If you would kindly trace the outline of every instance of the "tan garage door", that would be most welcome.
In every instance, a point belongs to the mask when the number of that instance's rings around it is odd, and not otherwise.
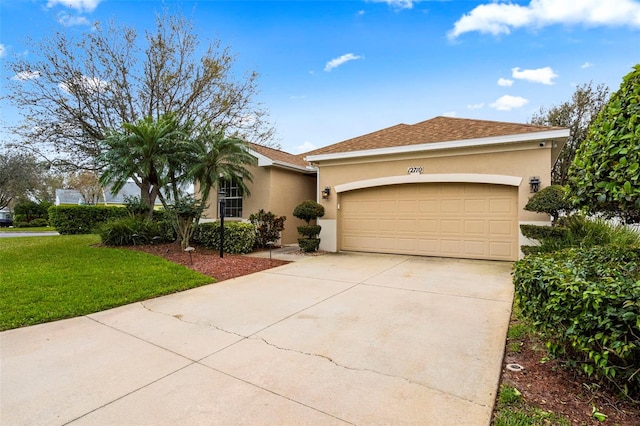
[[[517,187],[501,185],[447,183],[429,183],[382,186],[341,193],[340,204],[340,246],[342,250],[423,255],[480,259],[516,260],[518,255]]]

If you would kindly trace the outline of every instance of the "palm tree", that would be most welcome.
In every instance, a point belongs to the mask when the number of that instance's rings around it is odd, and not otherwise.
[[[247,142],[237,137],[226,137],[224,130],[214,130],[207,127],[194,141],[195,162],[191,165],[189,175],[193,179],[198,182],[200,186],[201,201],[204,205],[208,200],[212,189],[219,189],[221,182],[231,181],[241,188],[244,194],[251,195],[245,181],[252,181],[253,176],[246,166],[257,164],[257,159],[249,153]]]
[[[152,217],[155,201],[158,197],[166,208],[166,201],[160,190],[167,184],[169,179],[173,178],[175,184],[180,179],[186,178],[185,161],[190,151],[189,143],[185,133],[170,116],[164,116],[156,121],[149,117],[139,120],[134,124],[124,123],[121,131],[113,131],[102,141],[104,154],[99,157],[99,163],[103,165],[103,172],[100,178],[100,183],[104,185],[111,183],[113,193],[119,192],[129,179],[133,179],[141,191],[141,199],[149,208],[149,217]],[[177,177],[176,172],[182,168],[182,175]]]

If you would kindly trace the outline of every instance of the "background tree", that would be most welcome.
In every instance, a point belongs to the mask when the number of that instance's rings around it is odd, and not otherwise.
[[[68,179],[68,187],[77,191],[81,194],[85,203],[88,204],[96,204],[103,195],[103,188],[99,181],[99,178],[95,172],[84,170],[71,174]]]
[[[593,123],[586,139],[579,148],[570,170],[569,189],[570,200],[576,205],[591,213],[601,212],[608,216],[617,216],[627,223],[640,222],[640,63],[624,78],[619,90],[615,92]]]
[[[42,187],[41,177],[45,174],[46,166],[42,163],[38,162],[33,155],[26,154],[19,152],[11,153],[0,153],[0,209],[8,207],[19,198],[29,199],[30,198],[37,198],[38,190]]]
[[[189,122],[193,127],[224,128],[240,137],[265,144],[271,140],[273,129],[266,121],[267,113],[254,99],[257,89],[257,73],[251,72],[237,79],[233,72],[234,58],[229,49],[221,47],[220,42],[214,41],[202,48],[190,21],[179,15],[172,15],[167,10],[156,16],[156,28],[140,38],[135,30],[112,22],[105,26],[97,23],[91,31],[75,36],[71,33],[57,32],[40,41],[30,41],[30,55],[16,58],[9,65],[15,74],[7,97],[25,117],[24,123],[12,130],[21,138],[21,143],[50,158],[57,165],[91,170],[96,169],[95,158],[102,153],[102,141],[123,123],[134,123],[147,117],[157,119],[170,113],[181,126]]]
[[[533,124],[564,127],[570,129],[570,135],[552,171],[552,184],[567,185],[568,173],[577,149],[586,137],[590,125],[607,101],[610,90],[603,84],[599,84],[594,88],[591,82],[576,87],[571,99],[557,106],[553,106],[548,109],[542,107],[538,113],[534,114],[530,121]]]

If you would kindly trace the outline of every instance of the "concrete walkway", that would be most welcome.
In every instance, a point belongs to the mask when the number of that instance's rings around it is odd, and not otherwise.
[[[337,254],[314,257],[263,272],[83,317],[0,333],[0,424],[184,424],[370,424],[489,425],[497,388],[513,294],[509,263],[382,255]]]

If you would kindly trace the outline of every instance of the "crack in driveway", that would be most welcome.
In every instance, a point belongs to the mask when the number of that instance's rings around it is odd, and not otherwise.
[[[475,401],[428,386],[404,376],[391,374],[369,368],[355,367],[343,364],[326,355],[279,346],[256,334],[267,329],[268,327],[262,329],[255,333],[246,335],[222,328],[210,322],[187,321],[181,314],[169,314],[165,312],[156,311],[145,305],[144,302],[139,302],[144,309],[152,313],[172,317],[184,323],[193,325],[206,326],[222,332],[240,337],[242,339],[225,347],[215,351],[195,362],[199,363],[204,359],[214,355],[244,340],[249,340],[260,341],[278,350],[291,352],[306,356],[315,357],[325,360],[340,368],[352,371],[368,372],[385,377],[402,380],[412,385],[419,386],[430,391],[434,391],[444,395],[448,395],[481,407],[490,408],[485,404],[480,404]]]

